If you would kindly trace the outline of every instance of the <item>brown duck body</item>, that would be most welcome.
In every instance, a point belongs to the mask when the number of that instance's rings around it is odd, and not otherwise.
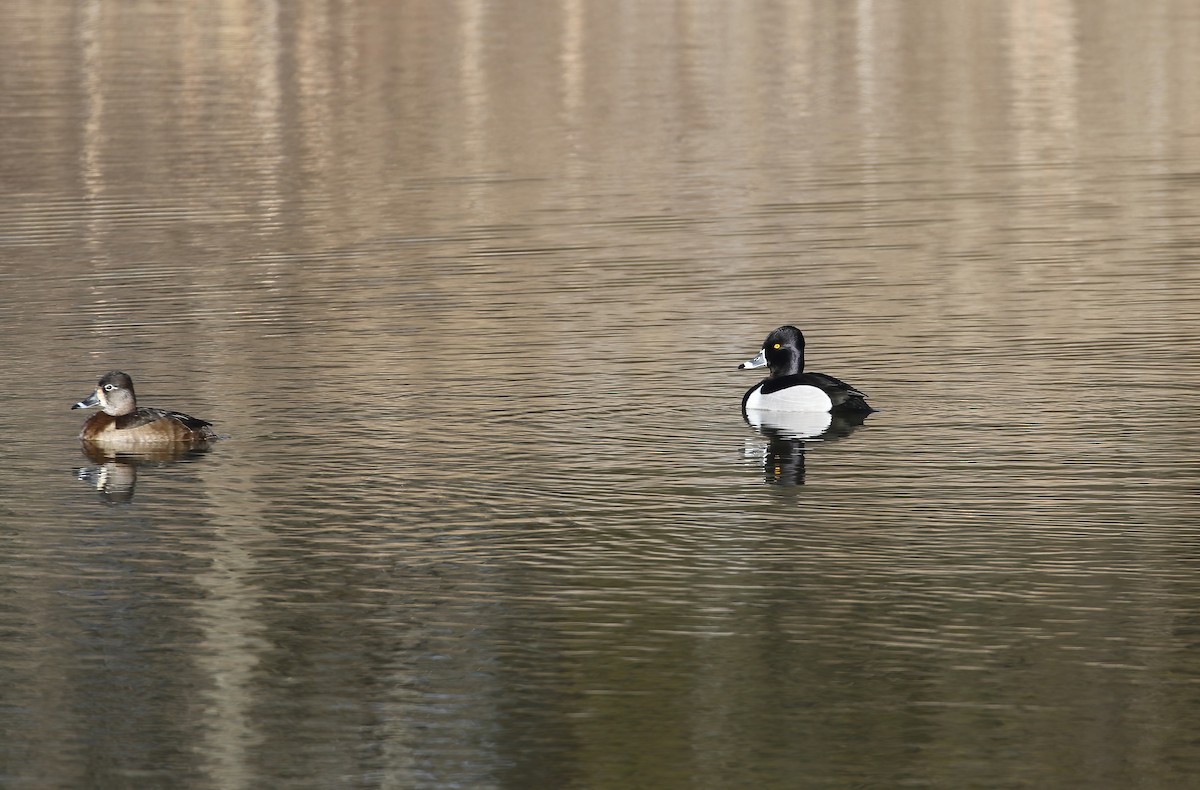
[[[208,422],[182,413],[153,408],[142,407],[130,414],[115,416],[102,412],[92,415],[85,423],[79,436],[82,441],[99,445],[140,445],[202,442],[218,438]]]
[[[101,379],[92,395],[76,404],[71,408],[86,408],[99,405],[102,411],[90,417],[85,423],[79,436],[83,442],[101,447],[131,449],[176,444],[199,444],[218,438],[209,422],[178,412],[137,406],[131,378],[123,372],[113,370]]]

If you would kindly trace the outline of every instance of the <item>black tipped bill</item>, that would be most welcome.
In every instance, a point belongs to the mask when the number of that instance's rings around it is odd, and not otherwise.
[[[89,408],[95,406],[100,405],[100,401],[98,393],[94,392],[89,396],[71,406],[72,410],[84,408]]]
[[[758,355],[751,359],[741,363],[738,367],[739,370],[744,369],[751,369],[763,367],[767,365],[766,352],[765,348],[758,353]]]

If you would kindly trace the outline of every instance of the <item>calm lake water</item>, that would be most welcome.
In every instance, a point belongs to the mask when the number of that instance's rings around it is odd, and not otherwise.
[[[8,370],[0,426],[8,445],[0,535],[0,785],[16,788],[1174,788],[1200,785],[1200,8],[1194,2],[610,2],[106,3],[84,0],[0,5],[0,327]],[[806,330],[810,365],[865,389],[879,413],[816,441],[743,421],[738,403],[757,375],[735,369],[782,323]],[[83,416],[68,409],[114,367],[133,375],[142,402],[209,418],[227,438],[202,454],[118,460],[85,456],[76,438]]]

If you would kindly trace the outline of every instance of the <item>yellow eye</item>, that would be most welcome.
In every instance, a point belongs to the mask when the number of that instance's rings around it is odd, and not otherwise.
[[[772,347],[775,349],[779,349],[781,348],[781,344],[777,343]]]

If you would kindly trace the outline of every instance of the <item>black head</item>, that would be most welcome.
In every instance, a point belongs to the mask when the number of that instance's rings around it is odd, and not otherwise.
[[[765,340],[758,356],[743,363],[739,367],[743,369],[767,366],[770,371],[770,377],[774,378],[802,373],[804,369],[804,349],[805,343],[803,335],[799,329],[790,325],[785,325],[771,332]]]

